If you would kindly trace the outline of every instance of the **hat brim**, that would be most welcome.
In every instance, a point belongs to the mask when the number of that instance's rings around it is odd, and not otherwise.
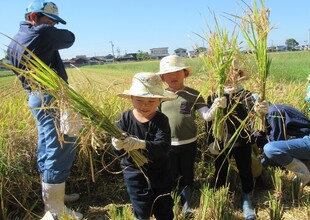
[[[66,24],[66,21],[65,21],[58,16],[51,14],[43,12],[41,12],[41,13],[50,18],[51,18],[51,19],[63,24]]]
[[[145,98],[159,98],[163,100],[161,101],[170,101],[175,99],[174,97],[170,97],[158,95],[141,95],[129,93],[131,92],[129,90],[125,90],[123,93],[117,94],[117,96],[122,98],[131,99],[132,96],[140,97]]]
[[[193,70],[194,69],[190,66],[186,66],[188,67],[178,67],[167,69],[169,70],[161,71],[157,72],[156,74],[161,75],[165,74],[179,71],[184,69],[188,71],[190,76]]]

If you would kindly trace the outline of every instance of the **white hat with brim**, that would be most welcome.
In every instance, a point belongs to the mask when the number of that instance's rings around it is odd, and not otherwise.
[[[175,72],[186,69],[190,75],[193,70],[194,69],[190,66],[185,66],[184,62],[184,58],[176,55],[171,55],[164,57],[160,62],[160,71],[156,73],[159,75]]]
[[[57,22],[59,22],[63,24],[66,24],[66,21],[65,21],[61,18],[58,16],[58,8],[55,3],[47,1],[46,2],[43,0],[35,0],[28,6],[26,10],[26,14],[33,12],[40,13],[41,13],[46,16]]]
[[[126,98],[130,99],[133,96],[147,98],[159,98],[165,101],[171,100],[175,99],[173,97],[169,97],[164,95],[163,83],[160,77],[154,73],[145,72],[141,72],[134,75],[132,82],[131,88],[129,90],[125,90],[123,93],[116,95],[122,98]]]

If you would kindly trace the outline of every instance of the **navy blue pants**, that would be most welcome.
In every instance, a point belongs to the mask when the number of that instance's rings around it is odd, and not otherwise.
[[[227,149],[218,156],[216,157],[215,162],[215,187],[218,188],[225,185],[227,178],[227,174],[229,163],[228,159],[232,156],[234,157],[238,169],[242,187],[242,189],[244,193],[248,193],[252,191],[254,186],[254,182],[253,177],[251,166],[251,155],[252,149],[250,144],[247,144],[242,146],[233,148],[229,148]]]
[[[195,160],[197,149],[196,140],[195,142],[183,145],[176,146],[172,146],[172,149],[169,154],[170,160],[171,161],[172,173],[177,186],[179,186],[179,188],[183,188],[187,186],[191,187],[193,186],[194,178],[194,168]]]
[[[132,204],[135,217],[140,220],[149,219],[153,214],[157,220],[172,220],[174,216],[173,211],[173,207],[174,203],[170,193],[171,193],[171,187],[169,186],[160,188],[160,187],[156,188],[152,187],[150,183],[148,183],[145,177],[141,172],[138,171],[134,173],[132,172],[123,172],[125,182],[127,187],[127,191],[129,195]]]

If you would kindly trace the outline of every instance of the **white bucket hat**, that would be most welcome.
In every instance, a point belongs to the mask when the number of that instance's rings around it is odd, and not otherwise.
[[[192,71],[192,67],[188,66],[185,66],[184,59],[185,58],[175,55],[171,55],[164,57],[160,62],[160,70],[157,74],[161,75],[173,72],[176,72],[185,69],[189,72],[189,75]]]
[[[164,92],[163,85],[162,81],[160,77],[154,73],[146,72],[142,72],[135,74],[132,80],[132,84],[130,90],[126,90],[121,94],[116,95],[123,98],[131,98],[131,96],[135,96],[149,98],[160,98],[164,100],[171,100],[174,98],[170,97],[164,96]]]

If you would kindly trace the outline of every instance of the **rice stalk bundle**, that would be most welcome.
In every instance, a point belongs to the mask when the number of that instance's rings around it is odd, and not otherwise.
[[[208,25],[209,33],[204,33],[209,46],[206,56],[202,56],[204,64],[207,68],[209,70],[210,80],[213,79],[215,80],[216,89],[216,93],[218,97],[222,97],[224,94],[224,88],[226,80],[228,76],[232,71],[230,71],[232,64],[236,58],[236,55],[238,51],[237,35],[234,29],[230,37],[226,28],[221,29],[215,15],[214,14],[215,26],[214,32]],[[218,140],[222,140],[223,124],[223,110],[218,107],[216,114],[213,125],[213,133],[214,137]]]
[[[258,82],[259,90],[259,95],[258,102],[261,102],[266,99],[266,84],[271,64],[271,60],[267,53],[267,41],[268,35],[273,28],[269,23],[269,18],[270,10],[265,7],[264,0],[260,0],[261,9],[256,0],[254,0],[252,7],[248,5],[243,1],[243,3],[247,6],[247,10],[245,10],[245,14],[243,17],[232,15],[236,18],[240,20],[239,26],[245,40],[248,46],[250,51],[254,58],[257,70],[255,78],[257,78]],[[259,130],[265,130],[265,124],[264,115],[260,115]]]
[[[34,54],[26,48],[25,50],[32,56],[30,57],[23,55],[24,61],[21,63],[27,68],[21,69],[15,67],[10,64],[0,62],[4,67],[11,70],[15,72],[19,75],[25,77],[34,89],[41,90],[53,96],[57,100],[62,100],[72,111],[76,112],[83,117],[83,122],[87,121],[86,122],[95,127],[97,131],[106,133],[109,135],[119,139],[122,139],[126,137],[121,130],[120,130],[110,121],[109,117],[105,114],[103,110],[98,107],[93,105],[85,99],[71,87],[61,78],[47,65],[43,62]],[[143,154],[137,150],[127,151],[128,155],[132,158],[138,167],[142,167],[146,163],[149,161],[147,159]]]

